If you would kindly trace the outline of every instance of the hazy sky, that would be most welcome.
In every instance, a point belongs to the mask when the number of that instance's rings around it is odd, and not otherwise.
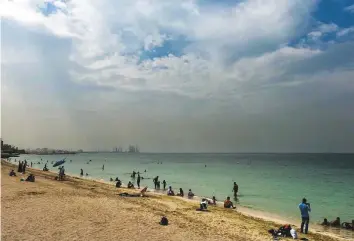
[[[119,145],[138,144],[143,151],[164,152],[288,152],[354,152],[354,5],[352,0],[166,0],[75,0],[67,1],[13,0],[0,2],[1,26],[1,63],[2,97],[1,136],[8,142],[24,147],[82,148],[86,149],[111,148]]]

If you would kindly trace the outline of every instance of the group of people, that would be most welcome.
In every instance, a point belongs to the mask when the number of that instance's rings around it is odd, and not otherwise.
[[[329,222],[326,217],[325,219],[324,217],[324,221],[321,224],[321,225],[326,226],[328,226],[342,228],[350,230],[354,230],[354,220],[352,220],[352,223],[346,222],[341,223],[340,217],[338,217],[334,220]]]
[[[25,173],[26,169],[27,165],[28,167],[27,160],[22,161],[24,162],[20,161],[19,160],[18,168],[18,172],[21,173]]]
[[[306,234],[308,233],[308,229],[310,217],[309,213],[311,212],[311,207],[310,203],[308,203],[306,198],[303,198],[301,204],[300,202],[299,207],[301,215],[302,222],[301,223],[301,233],[305,233]],[[326,217],[322,223],[323,226],[328,226],[341,228],[340,227],[350,230],[354,230],[354,220],[352,220],[352,223],[346,222],[341,223],[341,221],[339,217],[337,217],[334,221],[328,222],[327,218]]]
[[[160,190],[160,184],[161,184],[159,180],[159,176],[157,176],[153,179],[154,187],[155,189]],[[165,180],[162,181],[163,186],[163,190],[166,190],[166,186],[167,184]]]

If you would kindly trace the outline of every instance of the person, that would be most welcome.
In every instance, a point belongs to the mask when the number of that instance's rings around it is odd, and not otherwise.
[[[120,180],[119,179],[117,176],[115,180],[116,182]]]
[[[178,192],[177,196],[184,197],[184,192],[182,188],[180,188],[179,193]]]
[[[153,180],[154,186],[156,190],[157,188],[157,184],[159,176],[156,176]]]
[[[303,198],[302,201],[303,202],[299,204],[299,208],[301,213],[302,222],[301,223],[301,233],[305,233],[306,234],[308,233],[308,229],[310,217],[309,216],[309,212],[311,212],[310,204],[308,203],[307,202],[306,198]]]
[[[104,165],[103,163],[102,170],[104,170]]]
[[[140,182],[141,178],[139,173],[138,175],[137,180],[137,185],[140,190]]]
[[[134,188],[134,186],[131,182],[130,180],[127,186],[129,188]]]
[[[111,176],[110,178],[110,182],[113,182],[113,178]]]
[[[163,180],[162,184],[163,182],[163,190],[166,190],[166,184],[167,184],[165,180]]]
[[[224,208],[235,208],[232,202],[231,201],[229,195],[226,200],[224,202]]]
[[[206,199],[204,198],[203,198],[200,204],[200,210],[207,210],[207,205],[208,203]]]
[[[333,227],[340,227],[341,225],[340,219],[338,216],[334,221],[330,222],[330,225]]]
[[[19,161],[18,169],[18,173],[19,171],[21,174],[22,170],[22,161]]]
[[[25,173],[27,164],[27,162],[25,159],[22,169],[22,173]]]
[[[35,182],[35,176],[32,174],[30,174],[25,181],[30,182]]]
[[[216,205],[216,201],[217,201],[215,196],[213,196],[212,199],[213,205]]]
[[[31,169],[33,165],[32,161],[30,165],[31,165]]]
[[[193,198],[194,196],[194,194],[191,189],[189,189],[188,196],[188,198]]]
[[[348,229],[350,229],[354,231],[354,220],[352,220],[352,223],[347,222],[343,222],[342,224],[342,228],[350,230]]]
[[[157,189],[160,190],[160,181],[157,181]]]
[[[86,176],[89,176],[88,172],[87,174],[86,172]]]
[[[234,197],[237,197],[238,189],[238,184],[237,186],[236,182],[234,182],[233,190],[234,194]]]
[[[83,176],[84,174],[82,167],[80,170],[80,176]]]
[[[329,224],[328,220],[326,219],[328,218],[324,218],[324,220],[321,224],[321,225],[326,226],[330,225]]]
[[[172,187],[170,185],[167,192],[168,197],[169,196],[174,196],[175,195],[173,189],[172,191]]]
[[[117,180],[116,181],[116,187],[119,188],[121,187],[122,183],[119,179]]]
[[[11,170],[9,174],[9,176],[16,176],[16,172],[15,174],[14,170]]]
[[[43,169],[43,171],[49,171],[48,167],[47,169],[47,165],[46,163]]]

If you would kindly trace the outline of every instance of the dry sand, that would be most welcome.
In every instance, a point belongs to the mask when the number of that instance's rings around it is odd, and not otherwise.
[[[26,175],[33,173],[36,177],[36,183],[20,182],[20,175],[13,177],[8,176],[10,169],[17,169],[13,165],[2,161],[1,174],[2,198],[1,218],[2,228],[1,237],[3,241],[29,240],[98,240],[102,241],[121,240],[186,240],[190,241],[197,240],[206,240],[263,241],[272,239],[266,230],[279,227],[279,224],[248,216],[232,210],[228,210],[218,207],[209,207],[210,212],[196,212],[197,203],[190,202],[177,198],[147,193],[148,197],[131,198],[118,196],[119,192],[133,191],[125,189],[118,189],[111,185],[101,183],[94,181],[68,177],[64,182],[54,181],[55,174],[36,170],[29,168]],[[310,233],[304,237],[311,241],[330,241],[339,239],[323,235]],[[163,215],[168,217],[170,225],[161,227],[158,223]]]

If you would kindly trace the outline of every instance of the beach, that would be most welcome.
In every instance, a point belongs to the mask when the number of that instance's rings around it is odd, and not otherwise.
[[[210,212],[197,212],[198,202],[189,201],[179,198],[148,192],[146,197],[121,197],[117,194],[124,192],[139,192],[123,188],[117,189],[112,185],[92,180],[86,180],[75,177],[68,177],[62,182],[54,180],[56,174],[28,168],[27,173],[33,173],[36,177],[36,183],[20,182],[20,174],[16,177],[8,176],[10,169],[17,169],[13,164],[2,161],[1,173],[2,177],[2,215],[1,219],[2,227],[2,240],[135,240],[243,240],[257,241],[272,240],[271,235],[266,231],[272,228],[278,229],[283,224],[249,216],[233,210],[224,209],[220,207],[209,207]],[[306,235],[298,235],[310,240],[329,241],[341,239],[324,234],[312,233]],[[159,222],[162,216],[166,216],[169,221],[169,226],[160,226]]]

